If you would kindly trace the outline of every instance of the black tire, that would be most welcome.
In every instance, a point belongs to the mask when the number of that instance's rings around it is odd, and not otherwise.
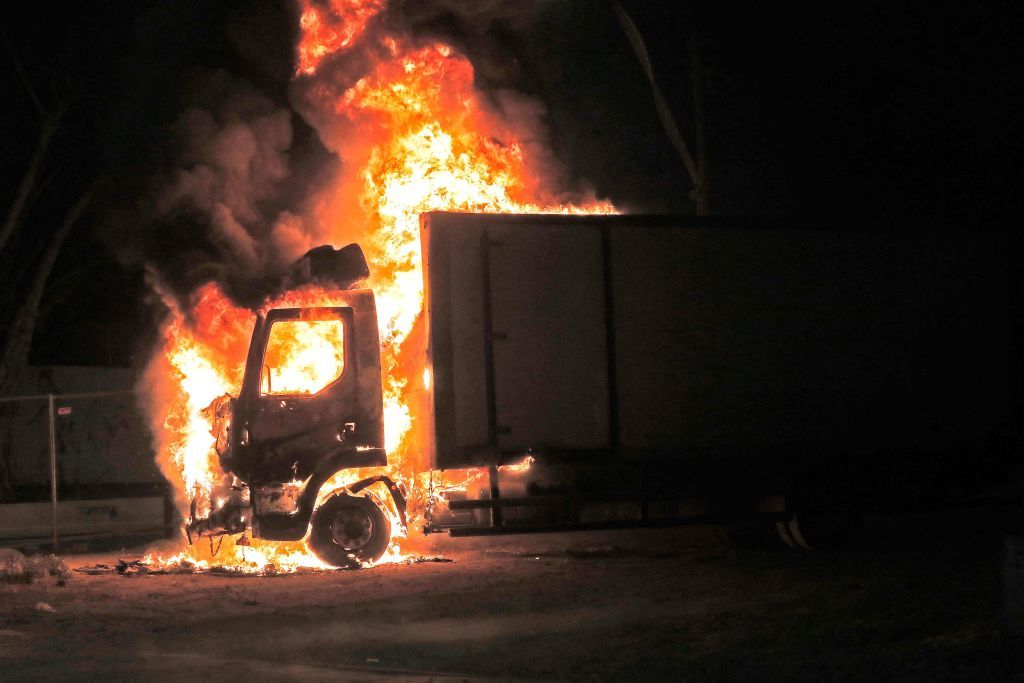
[[[309,547],[318,558],[327,563],[340,567],[354,567],[367,562],[373,562],[383,555],[390,543],[391,525],[387,515],[367,496],[352,496],[345,493],[336,493],[315,510],[311,521],[312,527],[309,539]]]
[[[793,539],[785,522],[779,522],[760,520],[748,520],[730,523],[723,527],[728,538],[736,549],[766,552],[781,552],[799,549]]]
[[[809,551],[820,550],[834,550],[848,546],[856,536],[860,526],[860,515],[853,510],[841,509],[818,509],[797,510],[789,521],[785,523],[790,536],[798,549]]]

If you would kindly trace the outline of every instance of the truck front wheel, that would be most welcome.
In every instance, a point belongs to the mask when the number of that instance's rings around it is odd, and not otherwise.
[[[353,496],[342,492],[333,495],[314,511],[311,522],[312,527],[309,539],[310,548],[316,556],[326,563],[341,567],[358,565],[376,560],[383,555],[389,544],[391,528],[390,522],[379,506],[366,496]]]

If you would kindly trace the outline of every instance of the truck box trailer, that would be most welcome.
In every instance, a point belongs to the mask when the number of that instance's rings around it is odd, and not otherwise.
[[[478,500],[453,503],[458,509],[489,509],[492,514],[434,524],[453,533],[483,533],[515,527],[508,514],[518,507],[520,529],[549,525],[580,529],[580,505],[563,505],[566,496],[585,502],[625,497],[637,503],[622,522],[652,523],[685,515],[698,520],[760,510],[790,521],[796,508],[864,509],[940,500],[959,484],[1006,463],[1018,446],[1021,390],[1019,240],[1003,233],[897,234],[748,220],[637,216],[523,216],[434,213],[421,217],[431,381],[431,462],[439,469],[486,465],[500,479],[495,467],[530,455],[537,459],[527,492],[554,494],[501,502],[499,485]]]
[[[437,470],[485,468],[490,478],[482,489],[432,512],[427,529],[460,535],[720,520],[759,514],[774,522],[786,540],[808,546],[809,524],[866,507],[944,498],[950,480],[961,486],[1018,454],[1021,389],[1019,239],[1003,233],[899,234],[749,220],[654,216],[597,216],[428,213],[421,217],[425,304],[425,365],[431,377],[420,422],[431,467]],[[312,549],[330,562],[374,559],[387,519],[358,492],[385,477],[362,481],[325,499],[321,487],[339,469],[384,464],[379,351],[373,292],[349,288],[335,307],[273,310],[257,319],[241,393],[230,409],[231,426],[220,461],[250,486],[247,506],[227,506],[189,528],[196,533],[236,533],[250,526],[260,537],[296,541],[309,531]],[[335,380],[313,395],[282,395],[273,365],[275,328],[294,324],[335,325],[344,341]],[[506,468],[528,456],[535,461],[527,474],[509,475]],[[397,485],[386,481],[399,509],[405,504]]]

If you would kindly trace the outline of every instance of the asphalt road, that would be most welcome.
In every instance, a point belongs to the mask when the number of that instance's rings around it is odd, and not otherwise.
[[[1020,647],[1006,632],[1006,577],[1002,535],[942,519],[899,526],[878,520],[861,541],[846,550],[817,554],[736,550],[716,528],[443,541],[431,548],[453,562],[382,566],[366,570],[245,578],[207,575],[87,575],[75,571],[62,587],[51,577],[26,585],[0,582],[0,680],[412,680],[877,680],[1024,679]],[[116,555],[66,558],[71,567],[116,561]]]

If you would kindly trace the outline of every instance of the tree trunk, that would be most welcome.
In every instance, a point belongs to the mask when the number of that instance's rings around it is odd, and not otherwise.
[[[711,213],[710,183],[707,158],[706,122],[705,99],[705,77],[702,56],[697,34],[693,32],[689,37],[688,46],[690,57],[693,94],[697,179],[695,186],[696,214],[705,216]]]
[[[46,283],[52,270],[63,243],[94,197],[97,187],[97,181],[88,187],[66,213],[63,220],[51,238],[38,264],[30,286],[7,331],[0,354],[0,395],[10,395],[14,380],[27,371],[31,343]],[[9,443],[0,443],[0,501],[11,495],[9,476]]]

